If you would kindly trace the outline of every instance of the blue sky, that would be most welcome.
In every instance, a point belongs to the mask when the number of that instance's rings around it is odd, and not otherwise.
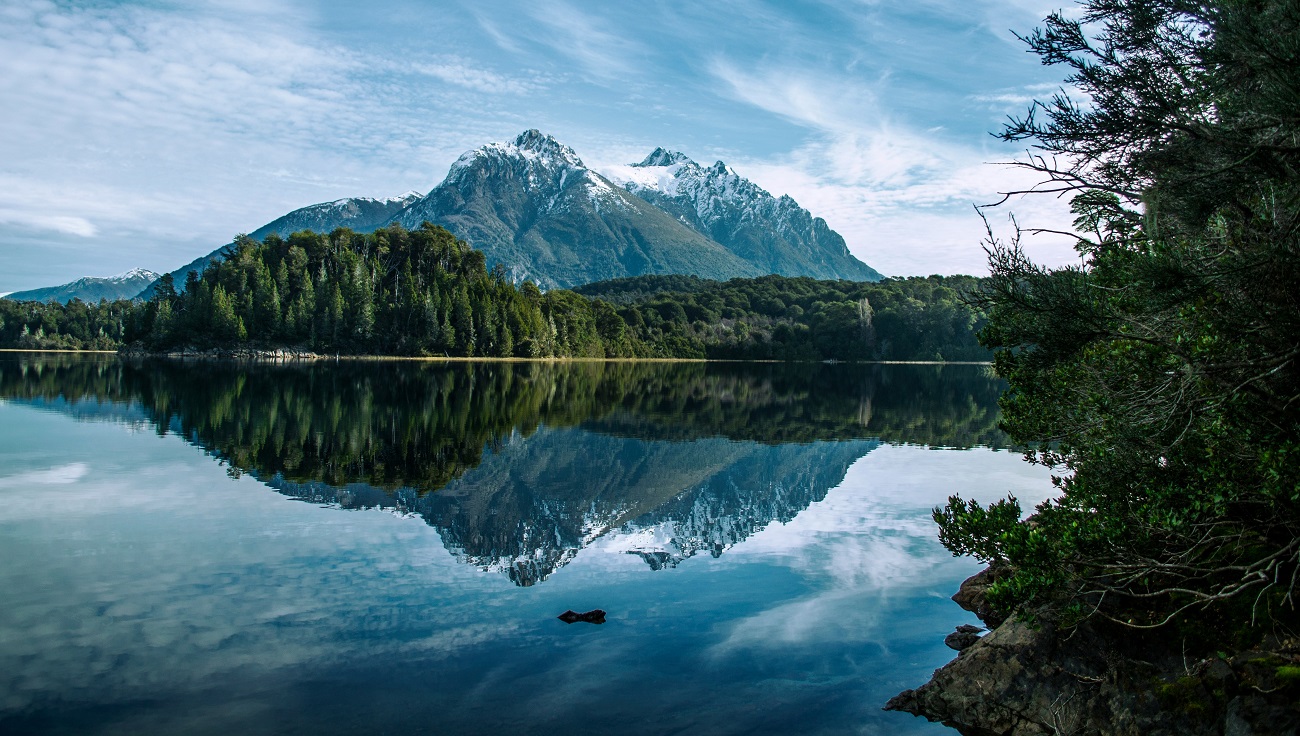
[[[677,149],[706,164],[721,159],[774,194],[789,194],[844,235],[854,254],[887,275],[982,273],[982,224],[971,208],[1028,183],[1021,172],[994,164],[1023,152],[988,135],[1033,98],[1056,90],[1061,72],[1041,66],[1010,33],[1031,30],[1056,6],[1032,0],[906,0],[594,2],[301,2],[283,1],[80,3],[5,0],[0,15],[0,293],[143,268],[170,270],[297,207],[347,196],[387,196],[434,187],[461,152],[537,127],[573,147],[592,168],[638,161],[656,146]],[[1013,211],[1023,225],[1061,226],[1061,202],[1027,198],[991,213],[997,226]],[[1044,238],[1030,244],[1030,253],[1053,266],[1074,259],[1068,243]]]

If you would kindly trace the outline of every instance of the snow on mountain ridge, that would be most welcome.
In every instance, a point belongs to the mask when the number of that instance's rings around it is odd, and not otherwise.
[[[523,162],[530,185],[536,185],[539,173],[559,173],[564,176],[569,170],[588,170],[574,150],[560,143],[551,136],[534,129],[521,133],[512,143],[492,142],[464,153],[452,165],[446,178],[447,182],[455,181],[465,172],[473,169],[481,159],[498,159]]]
[[[410,190],[400,195],[380,198],[366,197],[346,197],[318,205],[313,205],[303,209],[309,209],[313,207],[325,207],[342,208],[361,202],[374,203],[383,205],[400,202],[417,200],[425,195],[414,190]]]
[[[147,279],[151,281],[155,280],[160,277],[160,274],[144,268],[137,267],[116,275],[108,277],[106,280],[113,281],[128,281],[134,279]]]
[[[670,198],[689,199],[701,220],[706,224],[724,214],[725,205],[733,203],[749,209],[762,207],[774,209],[783,205],[798,205],[786,194],[779,200],[757,185],[739,175],[721,160],[708,167],[702,166],[682,153],[661,148],[657,148],[640,163],[609,167],[604,173],[607,178],[633,193],[653,192]]]
[[[532,128],[522,133],[512,142],[493,142],[464,153],[452,165],[443,184],[456,184],[483,166],[501,165],[513,170],[531,191],[548,191],[550,195],[541,209],[545,211],[554,211],[566,207],[562,196],[568,187],[578,185],[584,187],[588,198],[599,212],[603,202],[626,206],[620,195],[622,188],[586,166],[573,149],[559,142],[553,137]]]
[[[711,166],[702,166],[680,152],[657,148],[639,163],[605,168],[602,173],[626,191],[666,211],[687,226],[725,246],[767,273],[861,280],[878,280],[882,275],[854,257],[841,237],[787,194],[776,197],[719,160]]]

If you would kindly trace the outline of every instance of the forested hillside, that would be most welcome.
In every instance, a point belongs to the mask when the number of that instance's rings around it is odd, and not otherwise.
[[[543,291],[528,281],[517,287],[501,268],[487,270],[484,255],[438,226],[426,223],[414,231],[392,226],[363,234],[340,227],[327,235],[304,230],[284,238],[271,233],[261,243],[244,235],[236,239],[226,258],[193,275],[182,289],[165,277],[149,301],[53,304],[0,301],[0,346],[23,348],[114,348],[130,346],[149,351],[287,347],[326,353],[485,357],[633,357],[796,360],[983,360],[989,355],[974,339],[984,317],[961,299],[977,282],[971,277],[928,277],[866,283],[772,276],[717,282],[692,277],[650,276],[587,285],[578,291]]]
[[[977,287],[978,279],[966,276],[890,279],[879,282],[821,281],[805,277],[768,276],[719,282],[687,276],[648,276],[607,281],[577,288],[577,293],[619,305],[619,313],[639,337],[652,346],[672,354],[721,359],[954,360],[987,360],[990,354],[978,344],[976,333],[983,324],[983,316],[963,301],[963,295]]]

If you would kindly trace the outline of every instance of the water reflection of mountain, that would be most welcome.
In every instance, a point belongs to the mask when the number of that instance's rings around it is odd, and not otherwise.
[[[420,494],[408,488],[389,493],[359,484],[338,488],[321,483],[295,483],[276,476],[268,484],[289,496],[349,508],[379,507],[420,516],[440,531],[444,544],[461,560],[485,570],[502,572],[518,585],[530,585],[544,579],[597,539],[615,532],[656,570],[704,551],[716,556],[774,521],[787,522],[840,483],[850,465],[879,443],[865,440],[776,445],[711,438],[684,442],[645,441],[573,429],[543,430],[528,438],[516,437],[485,457],[482,463],[434,494]]]
[[[504,573],[521,586],[543,579],[596,539],[611,532],[654,568],[670,566],[704,550],[716,555],[774,521],[787,521],[841,482],[849,465],[881,441],[960,447],[1002,444],[994,423],[1000,384],[979,366],[908,366],[590,363],[356,363],[259,366],[24,355],[0,360],[0,397],[91,419],[111,418],[180,435],[230,466],[230,474],[251,473],[286,495],[350,508],[383,507],[419,515],[439,530],[446,546],[467,563]]]

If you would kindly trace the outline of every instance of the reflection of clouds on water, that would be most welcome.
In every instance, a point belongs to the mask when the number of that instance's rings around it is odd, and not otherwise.
[[[135,436],[16,407],[0,407],[0,452],[28,452],[0,484],[0,585],[0,711],[37,712],[60,703],[122,703],[146,698],[164,705],[139,711],[129,724],[151,731],[238,730],[251,721],[273,723],[294,708],[277,702],[332,679],[344,682],[332,707],[371,715],[406,708],[456,724],[492,722],[508,733],[553,723],[630,723],[653,711],[662,730],[759,731],[774,708],[798,712],[831,696],[864,701],[863,710],[879,707],[862,689],[901,634],[935,641],[935,619],[908,615],[917,597],[948,589],[973,563],[953,559],[936,544],[928,510],[963,483],[963,493],[1015,490],[1024,499],[1039,478],[1010,454],[933,452],[914,447],[822,446],[748,449],[731,460],[723,491],[758,479],[787,494],[768,503],[713,504],[720,521],[735,516],[759,531],[716,558],[698,553],[675,569],[651,570],[616,532],[597,540],[543,586],[525,588],[458,562],[424,521],[377,512],[349,512],[292,501],[247,476],[232,482],[222,468],[177,439]],[[551,618],[566,607],[610,609],[608,625],[565,627]],[[356,667],[387,671],[390,663],[412,680],[352,679]],[[826,495],[819,477],[835,476],[864,451],[841,486]],[[641,528],[637,544],[666,543],[656,528]],[[20,477],[71,478],[76,482],[46,483],[36,491]],[[978,489],[967,475],[993,478]],[[814,692],[829,682],[840,696]],[[730,448],[706,441],[695,449]]]
[[[936,542],[936,530],[927,512],[954,493],[990,500],[1012,492],[1028,507],[1051,495],[1050,471],[1024,462],[1018,454],[986,451],[938,451],[909,446],[886,446],[875,449],[851,467],[842,486],[786,524],[769,527],[732,550],[733,557],[754,562],[779,560],[805,578],[819,581],[809,586],[813,592],[735,621],[710,653],[717,658],[741,649],[786,647],[811,644],[877,642],[885,649],[899,632],[881,629],[881,622],[900,623],[892,599],[931,585],[934,580],[974,572],[974,562],[954,558]]]
[[[19,487],[29,485],[46,485],[53,484],[57,485],[74,483],[81,479],[89,472],[88,464],[77,462],[41,470],[36,470],[0,477],[0,488]]]
[[[383,514],[329,513],[282,498],[251,479],[230,482],[213,462],[175,441],[149,441],[49,417],[58,424],[62,440],[90,447],[98,454],[129,456],[143,465],[168,470],[142,485],[98,478],[84,462],[16,473],[0,480],[0,588],[7,592],[0,620],[0,710],[17,711],[52,697],[72,702],[136,698],[202,687],[237,672],[250,675],[311,663],[326,665],[343,657],[391,653],[432,658],[515,633],[516,623],[492,619],[490,601],[473,602],[431,582],[455,582],[457,592],[500,588],[502,583],[455,564],[429,527]],[[0,439],[16,450],[15,424],[41,429],[46,422],[28,413],[0,421],[11,428]],[[375,635],[383,631],[401,632],[390,639]],[[38,483],[56,484],[28,493]]]

